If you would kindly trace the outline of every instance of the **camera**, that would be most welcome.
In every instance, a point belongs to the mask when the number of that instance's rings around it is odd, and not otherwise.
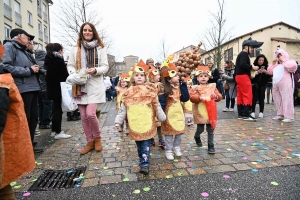
[[[37,72],[41,75],[46,75],[47,70],[43,69],[39,69],[39,72]]]

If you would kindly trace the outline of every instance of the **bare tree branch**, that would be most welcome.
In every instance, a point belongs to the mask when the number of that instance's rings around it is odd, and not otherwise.
[[[224,58],[223,49],[227,49],[230,47],[226,46],[226,48],[223,44],[232,39],[232,32],[225,29],[226,22],[227,20],[225,16],[225,0],[218,0],[218,9],[217,13],[214,13],[210,12],[212,19],[210,19],[210,24],[211,27],[207,28],[203,35],[201,40],[206,51],[210,51],[208,54],[214,61],[218,68],[222,67],[221,66],[221,60]]]
[[[167,44],[165,39],[164,37],[160,40],[159,47],[159,53],[157,57],[158,62],[159,61],[163,61],[169,54],[170,48]]]

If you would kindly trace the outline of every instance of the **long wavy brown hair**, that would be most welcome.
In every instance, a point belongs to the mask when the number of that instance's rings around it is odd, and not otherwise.
[[[79,34],[77,42],[77,46],[80,47],[82,42],[83,40],[84,42],[83,29],[85,25],[89,25],[91,28],[93,32],[93,39],[91,40],[97,40],[99,45],[103,48],[104,48],[104,44],[99,35],[95,27],[92,23],[88,22],[86,22],[81,25]]]

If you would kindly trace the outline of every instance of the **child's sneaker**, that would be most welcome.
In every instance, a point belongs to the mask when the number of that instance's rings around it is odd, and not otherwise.
[[[139,171],[141,174],[148,175],[149,173],[149,166],[141,166]]]
[[[258,116],[258,118],[263,118],[263,116],[264,116],[262,112],[260,112]]]
[[[159,147],[164,148],[165,148],[166,144],[165,144],[164,140],[160,139],[159,142]]]
[[[293,122],[294,120],[293,119],[285,118],[281,121],[283,122],[290,123],[288,122]]]
[[[181,155],[182,157],[181,148],[179,147],[174,147],[174,149],[175,155],[180,157]]]
[[[224,112],[228,112],[229,111],[229,107],[228,109],[227,107],[222,110]]]
[[[173,152],[170,150],[166,151],[165,150],[166,158],[169,160],[174,160]]]
[[[275,117],[271,119],[275,120],[283,120],[285,118],[282,116],[275,116]]]
[[[154,138],[151,138],[150,141],[151,146],[155,147],[153,146],[155,146],[155,142]]]
[[[214,145],[208,145],[208,153],[211,154],[215,154],[215,152]]]
[[[193,124],[192,121],[193,120],[188,120],[187,125],[189,126]]]

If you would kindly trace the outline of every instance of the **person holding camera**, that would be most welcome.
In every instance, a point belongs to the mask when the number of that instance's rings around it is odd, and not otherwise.
[[[253,64],[254,66],[258,66],[259,68],[255,76],[251,81],[252,85],[252,97],[253,95],[252,101],[251,116],[252,118],[256,118],[255,114],[255,110],[257,99],[259,102],[259,109],[260,109],[258,117],[263,119],[264,105],[265,93],[268,82],[268,80],[272,77],[268,74],[267,70],[268,66],[268,61],[265,55],[261,54],[256,57],[256,58]]]
[[[39,67],[36,63],[31,53],[26,51],[28,43],[30,43],[34,38],[34,36],[29,34],[22,29],[18,28],[11,30],[10,36],[12,40],[5,41],[4,48],[4,56],[3,60],[4,70],[8,71],[12,76],[18,88],[24,103],[24,107],[28,123],[32,143],[33,143],[35,130],[38,122],[38,95],[41,88],[39,80]],[[44,148],[39,148],[34,145],[34,152],[42,152]]]
[[[65,82],[69,74],[68,73],[66,65],[64,61],[63,54],[63,48],[60,44],[56,43],[49,43],[46,47],[47,54],[46,55],[44,64],[47,71],[46,77],[47,89],[47,94],[49,99],[54,101],[53,102],[52,129],[51,136],[55,139],[64,139],[72,137],[66,134],[61,130],[62,116],[63,112],[61,107],[62,101],[61,87],[60,84],[61,82]]]

